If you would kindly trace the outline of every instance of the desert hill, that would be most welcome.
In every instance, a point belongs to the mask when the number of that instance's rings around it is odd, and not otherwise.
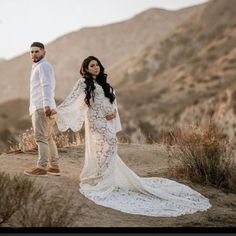
[[[234,140],[236,130],[235,113],[236,115],[235,95],[236,31],[236,2],[228,0],[213,0],[204,5],[175,12],[164,11],[159,9],[151,9],[127,21],[101,27],[83,29],[60,38],[48,45],[49,58],[55,65],[58,83],[57,94],[60,98],[65,96],[70,89],[78,73],[79,56],[84,57],[87,52],[100,56],[106,66],[112,82],[117,91],[118,101],[123,127],[122,135],[132,142],[144,134],[143,142],[154,139],[158,139],[163,131],[167,131],[175,127],[179,127],[193,122],[199,124],[210,119],[216,120],[218,125],[223,128],[225,134]],[[22,96],[26,98],[28,80],[22,81],[22,73],[29,73],[30,68],[28,55],[23,55],[10,61],[0,63],[0,80],[3,90],[2,98],[11,100],[16,96]],[[105,44],[108,53],[102,54],[104,46],[92,48],[97,43]],[[90,34],[96,35],[96,43],[88,41]],[[112,42],[122,43],[116,47],[112,47]],[[121,32],[126,32],[126,37],[121,37]],[[174,24],[174,17],[181,20]],[[73,49],[67,48],[62,45],[70,45]],[[166,24],[164,28],[169,30],[163,31],[163,22]],[[66,65],[72,70],[65,70]],[[12,83],[14,87],[14,93],[12,93]],[[115,63],[110,62],[116,57]],[[103,34],[108,35],[104,40]],[[4,113],[2,120],[7,117]],[[185,15],[185,19],[178,16]],[[84,45],[78,49],[74,47]],[[151,31],[147,34],[147,28]],[[10,78],[7,82],[4,78]]]
[[[63,36],[59,38],[47,45],[47,59],[54,65],[57,83],[56,90],[56,98],[60,100],[64,99],[69,92],[79,76],[79,67],[83,59],[91,54],[98,56],[105,66],[109,75],[110,83],[116,85],[127,59],[129,61],[131,56],[136,54],[148,45],[154,42],[157,44],[163,40],[167,35],[192,16],[197,10],[203,7],[202,5],[175,11],[170,11],[159,9],[151,9],[137,15],[129,20],[100,27],[85,28],[80,30]],[[28,52],[11,60],[0,63],[0,84],[1,88],[0,109],[0,146],[3,147],[10,140],[18,139],[18,133],[21,132],[28,126],[30,127],[30,119],[28,115],[29,79],[31,67],[31,63]],[[112,68],[117,68],[115,75],[114,71]],[[119,97],[119,86],[117,86],[118,95]],[[119,68],[115,65],[121,65]]]
[[[168,11],[160,9],[151,9],[139,14],[131,19],[121,22],[99,27],[84,28],[78,31],[67,34],[59,38],[47,45],[47,59],[53,64],[55,69],[57,82],[56,97],[61,100],[66,96],[79,76],[79,70],[83,59],[91,54],[99,57],[107,69],[122,60],[126,57],[138,51],[143,47],[155,39],[158,44],[167,34],[190,17],[199,6],[176,11]],[[21,98],[28,99],[29,95],[29,80],[31,65],[31,61],[27,52],[26,53],[13,59],[0,64],[0,84],[2,88],[2,92],[0,102]],[[11,92],[14,87],[14,93]]]
[[[125,62],[121,73],[117,74],[117,68],[112,68],[111,73],[116,75],[117,82],[116,86],[119,90],[119,97],[125,129],[129,131],[128,136],[137,136],[137,126],[147,135],[155,136],[158,138],[162,130],[167,130],[190,123],[200,123],[213,119],[223,128],[226,135],[233,139],[235,136],[236,121],[235,94],[236,82],[235,78],[236,62],[236,2],[229,0],[216,0],[209,2],[200,9],[187,21],[170,34],[159,44],[152,43],[140,52],[134,55]]]

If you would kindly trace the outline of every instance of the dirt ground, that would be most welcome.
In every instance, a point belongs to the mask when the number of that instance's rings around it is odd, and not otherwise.
[[[166,218],[167,217],[153,217],[129,214],[101,206],[97,205],[80,194],[79,189],[79,176],[83,165],[84,157],[84,145],[74,147],[70,147],[59,149],[62,176],[37,177],[36,182],[43,184],[47,189],[56,188],[66,190],[74,193],[73,204],[81,207],[77,219],[75,219],[74,227],[236,227],[236,194],[222,192],[222,191],[210,186],[204,186],[181,179],[174,179],[191,187],[205,196],[210,199],[212,206],[207,212],[199,212],[182,216]],[[168,173],[168,161],[164,146],[155,145],[125,144],[120,144],[118,150],[120,156],[126,164],[140,176],[157,177],[165,177],[169,178]],[[33,168],[37,160],[37,152],[31,152],[33,153],[5,154],[0,155],[0,170],[13,175],[23,173],[24,170]],[[36,177],[28,177],[34,179]]]

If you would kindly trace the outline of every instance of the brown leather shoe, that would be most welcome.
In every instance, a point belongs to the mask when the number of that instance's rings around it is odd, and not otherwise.
[[[46,170],[36,167],[37,168],[33,168],[33,169],[28,171],[24,171],[24,174],[30,176],[47,176],[47,170]]]
[[[60,176],[61,175],[60,170],[61,169],[57,168],[49,167],[47,171],[47,173],[51,175]]]

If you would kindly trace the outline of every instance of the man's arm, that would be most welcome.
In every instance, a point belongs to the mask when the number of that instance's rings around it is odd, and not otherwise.
[[[42,89],[43,101],[44,113],[45,111],[46,116],[50,117],[51,113],[52,102],[53,98],[53,87],[54,75],[53,70],[50,65],[46,64],[43,64],[40,68],[39,72],[40,74],[40,80]]]

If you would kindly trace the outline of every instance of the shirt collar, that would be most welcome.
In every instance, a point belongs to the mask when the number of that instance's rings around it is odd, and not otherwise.
[[[47,58],[42,58],[41,60],[35,63],[33,63],[32,68],[34,68],[39,64],[47,60],[45,59]]]

